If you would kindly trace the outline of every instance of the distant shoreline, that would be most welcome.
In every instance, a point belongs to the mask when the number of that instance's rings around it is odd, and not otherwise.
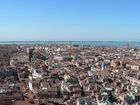
[[[0,45],[16,44],[40,44],[44,45],[57,44],[61,45],[62,43],[64,45],[65,43],[66,45],[69,44],[84,45],[88,45],[103,46],[116,47],[120,47],[127,44],[128,45],[130,46],[128,47],[136,47],[140,48],[140,42],[132,41],[0,41]]]

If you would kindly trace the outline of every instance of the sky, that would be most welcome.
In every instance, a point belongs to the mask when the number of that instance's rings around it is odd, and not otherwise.
[[[140,0],[0,0],[0,41],[140,41]]]

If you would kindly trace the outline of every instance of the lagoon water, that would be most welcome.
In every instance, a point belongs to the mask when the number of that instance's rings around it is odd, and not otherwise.
[[[123,45],[129,45],[131,47],[136,47],[140,48],[140,42],[134,42],[130,41],[132,42],[124,41],[0,41],[0,44],[75,44],[84,45],[88,45],[103,46],[108,46],[115,47],[119,47]]]

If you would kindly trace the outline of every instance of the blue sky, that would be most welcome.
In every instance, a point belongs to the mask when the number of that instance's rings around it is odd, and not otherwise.
[[[34,40],[41,41],[41,40],[45,41],[49,40],[50,41],[56,40],[62,41],[66,40],[81,41],[85,40],[86,41],[140,41],[140,0],[0,0],[0,41],[21,41],[19,40],[26,41],[24,40],[30,41]]]

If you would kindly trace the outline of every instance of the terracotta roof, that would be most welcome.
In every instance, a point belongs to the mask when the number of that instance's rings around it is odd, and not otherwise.
[[[34,100],[34,104],[30,103],[30,101],[26,99],[27,100],[21,101],[17,101],[16,100],[15,105],[39,105],[39,103],[35,101]]]

